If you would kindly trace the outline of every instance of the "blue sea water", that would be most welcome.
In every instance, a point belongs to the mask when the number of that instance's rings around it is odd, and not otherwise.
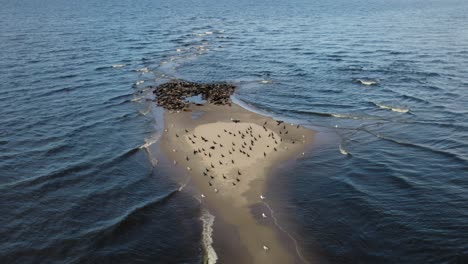
[[[468,2],[456,0],[384,0],[200,1],[128,1],[0,0],[0,263],[201,263],[203,256],[199,203],[186,193],[177,191],[178,186],[165,166],[154,166],[142,145],[153,137],[159,125],[148,113],[148,103],[140,99],[145,86],[179,78],[191,81],[230,81],[238,86],[235,98],[257,111],[312,127],[318,131],[314,149],[292,167],[281,168],[272,183],[270,192],[280,218],[294,235],[306,255],[320,254],[331,263],[462,263],[468,258]]]

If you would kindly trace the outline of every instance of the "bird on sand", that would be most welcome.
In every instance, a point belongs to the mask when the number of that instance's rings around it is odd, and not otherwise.
[[[266,251],[270,250],[269,249],[267,246],[263,245],[263,249]]]
[[[266,218],[268,217],[264,214],[266,213],[262,213],[262,217],[265,218]]]
[[[267,198],[262,195],[260,195],[260,199],[265,200],[263,199]]]

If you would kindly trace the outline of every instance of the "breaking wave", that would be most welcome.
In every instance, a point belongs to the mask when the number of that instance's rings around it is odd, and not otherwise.
[[[406,113],[410,111],[410,109],[409,108],[399,107],[387,105],[382,104],[378,103],[372,102],[373,104],[382,109],[394,111],[392,112],[405,113]]]
[[[204,210],[200,219],[202,222],[203,227],[202,236],[202,241],[205,252],[205,258],[204,263],[210,264],[214,264],[217,261],[218,257],[212,245],[213,243],[212,232],[213,234],[213,226],[215,218],[215,217],[206,210]]]

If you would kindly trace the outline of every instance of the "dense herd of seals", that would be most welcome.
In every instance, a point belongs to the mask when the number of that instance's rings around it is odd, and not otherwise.
[[[209,103],[220,105],[230,105],[231,101],[230,97],[234,92],[236,87],[233,85],[225,82],[219,83],[200,83],[176,80],[156,86],[153,91],[157,105],[169,110],[187,110],[190,102],[186,99],[195,96],[201,96],[201,98]]]

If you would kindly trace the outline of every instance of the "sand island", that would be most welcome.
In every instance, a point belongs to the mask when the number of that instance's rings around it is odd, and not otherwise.
[[[271,212],[268,208],[268,198],[265,194],[266,180],[271,171],[278,163],[303,156],[307,145],[313,141],[314,131],[295,124],[288,123],[251,112],[231,102],[230,97],[235,90],[234,86],[226,83],[214,84],[202,84],[180,81],[173,81],[154,88],[155,102],[166,109],[164,116],[165,128],[161,140],[162,149],[174,165],[184,169],[190,177],[191,182],[199,192],[198,197],[203,204],[216,218],[214,233],[214,246],[217,251],[221,251],[224,258],[218,263],[308,263],[297,249],[291,250],[290,241],[282,241],[277,233],[269,224],[272,219]],[[195,96],[200,96],[205,102],[193,103],[186,99]]]

